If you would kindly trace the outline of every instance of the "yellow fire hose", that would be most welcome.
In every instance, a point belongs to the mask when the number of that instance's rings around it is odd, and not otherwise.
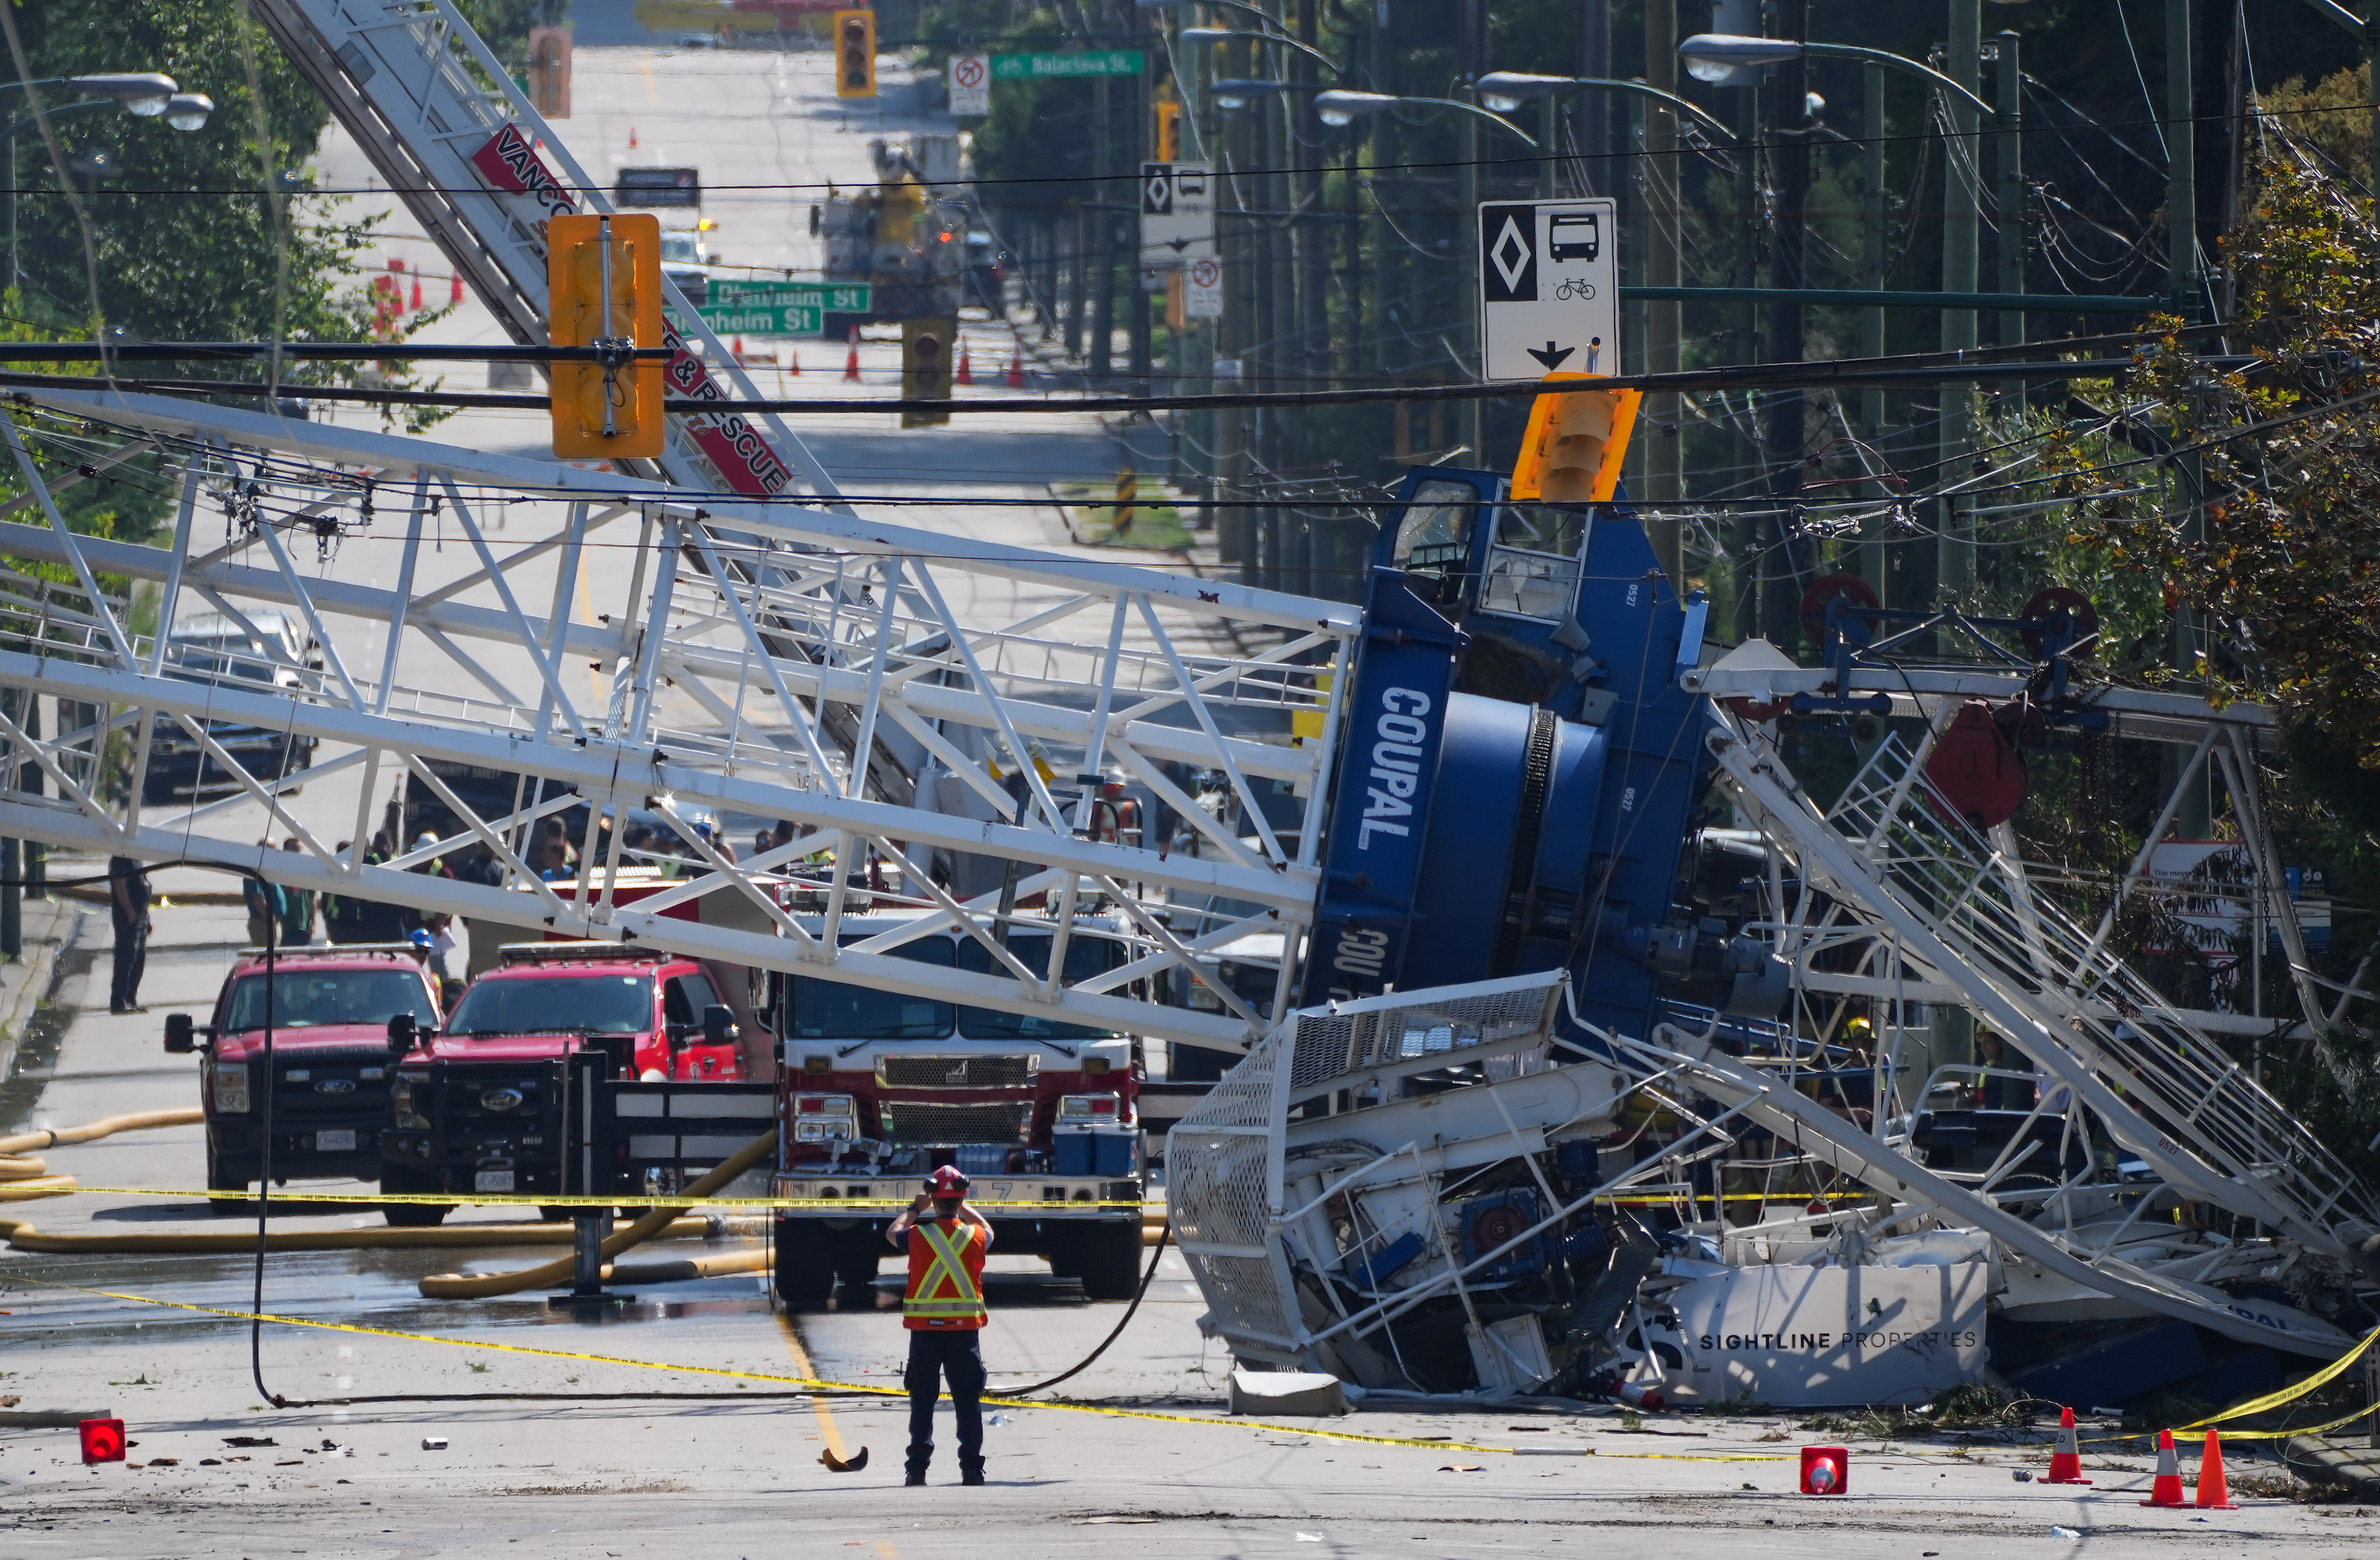
[[[420,1294],[432,1299],[486,1299],[567,1281],[574,1276],[574,1260],[567,1257],[535,1267],[508,1273],[478,1276],[443,1275],[425,1276],[419,1285]],[[704,1197],[738,1178],[774,1152],[779,1133],[773,1126],[686,1189],[686,1196]],[[601,1256],[608,1260],[664,1230],[677,1215],[674,1209],[654,1209],[601,1242]]]
[[[506,1224],[428,1227],[271,1231],[265,1239],[268,1252],[322,1252],[359,1250],[475,1248],[572,1243],[576,1230],[568,1224]],[[129,1254],[243,1255],[256,1251],[255,1234],[233,1229],[189,1232],[76,1234],[42,1232],[29,1221],[0,1219],[0,1235],[14,1251],[60,1254]],[[710,1239],[714,1232],[712,1220],[671,1212],[672,1224],[658,1234],[664,1239]]]
[[[34,1131],[0,1138],[0,1200],[23,1200],[30,1197],[55,1195],[74,1190],[78,1183],[72,1176],[53,1176],[42,1159],[27,1152],[91,1142],[124,1131],[202,1123],[203,1112],[198,1106],[174,1109],[117,1115],[75,1128]]]

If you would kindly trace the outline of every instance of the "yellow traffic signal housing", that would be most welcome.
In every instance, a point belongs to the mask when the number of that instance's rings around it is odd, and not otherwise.
[[[554,346],[607,347],[615,355],[612,362],[556,362],[550,366],[554,453],[559,457],[634,458],[658,456],[663,451],[663,368],[662,360],[627,357],[625,348],[662,346],[662,280],[659,218],[650,214],[562,215],[549,218],[550,340]]]
[[[1512,499],[1556,502],[1605,502],[1613,498],[1642,397],[1640,391],[1613,389],[1540,394],[1534,404],[1512,480]],[[1551,373],[1547,381],[1574,381],[1601,377],[1577,373]]]
[[[953,363],[957,343],[957,321],[951,320],[905,320],[903,325],[903,398],[911,401],[926,400],[949,401],[953,392]],[[945,424],[950,420],[947,408],[917,408],[904,410],[902,423],[905,429]]]
[[[876,74],[876,19],[872,9],[844,9],[833,13],[833,31],[839,99],[872,98],[878,95]]]
[[[1178,101],[1160,100],[1154,105],[1153,161],[1171,163],[1179,162],[1182,157],[1182,124],[1183,106]]]

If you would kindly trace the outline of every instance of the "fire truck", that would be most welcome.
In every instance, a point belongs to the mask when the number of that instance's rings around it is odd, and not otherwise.
[[[779,983],[781,1155],[771,1194],[807,1203],[779,1210],[774,1226],[776,1286],[787,1302],[821,1302],[837,1285],[867,1285],[890,1250],[881,1232],[935,1167],[953,1164],[969,1177],[1002,1252],[1038,1254],[1094,1299],[1128,1298],[1139,1278],[1141,1202],[1147,1183],[1136,1104],[1145,1069],[1140,1039],[1098,1027],[1015,1014],[795,974]],[[845,948],[872,944],[895,956],[970,974],[1014,977],[1007,961],[1043,975],[1055,956],[1070,982],[1124,965],[1133,954],[1120,918],[1075,921],[1058,953],[1059,928],[1011,923],[990,944],[915,913],[874,913],[843,918],[836,934]]]

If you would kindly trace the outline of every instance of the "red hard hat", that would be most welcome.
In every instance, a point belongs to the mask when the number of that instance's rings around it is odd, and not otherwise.
[[[935,1169],[927,1179],[927,1188],[930,1195],[939,1198],[963,1197],[970,1189],[971,1183],[968,1178],[954,1166],[945,1165]]]

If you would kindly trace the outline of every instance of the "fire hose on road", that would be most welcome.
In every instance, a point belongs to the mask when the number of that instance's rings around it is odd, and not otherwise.
[[[203,1114],[199,1107],[126,1114],[105,1118],[79,1127],[56,1130],[43,1129],[0,1138],[0,1201],[57,1195],[76,1190],[79,1183],[72,1175],[54,1175],[35,1151],[96,1141],[120,1132],[202,1123]]]
[[[510,1273],[476,1276],[439,1275],[423,1277],[419,1286],[420,1294],[431,1299],[486,1299],[572,1280],[576,1267],[572,1259],[566,1258]],[[775,1151],[779,1131],[771,1127],[686,1189],[686,1196],[704,1197],[731,1182],[767,1158]],[[600,1253],[605,1262],[663,1231],[677,1215],[674,1209],[654,1209],[602,1241]],[[756,1261],[752,1267],[715,1269],[720,1272],[758,1271],[762,1263]],[[766,1253],[749,1253],[756,1258],[764,1258]]]

